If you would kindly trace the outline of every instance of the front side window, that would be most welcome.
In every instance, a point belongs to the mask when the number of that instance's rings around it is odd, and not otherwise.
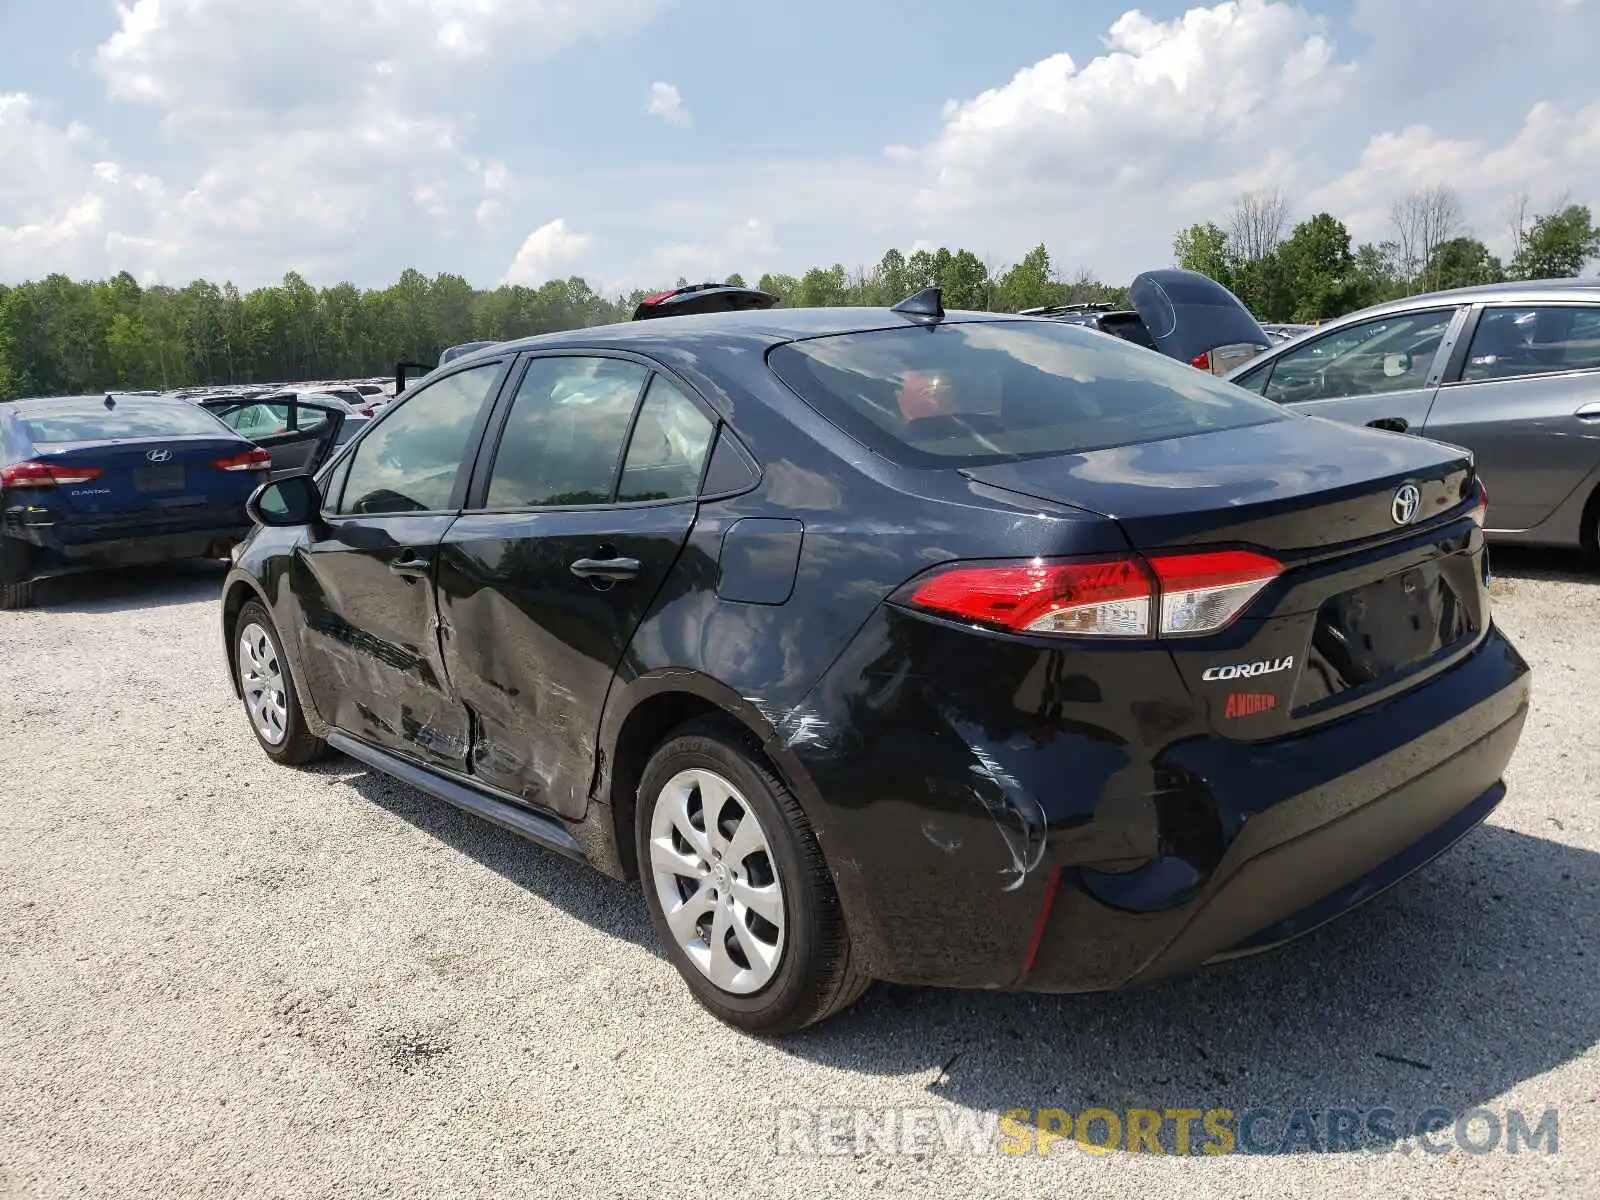
[[[1114,337],[1065,323],[1038,321],[949,322],[933,328],[900,328],[822,337],[778,346],[767,357],[772,371],[822,416],[886,458],[910,466],[961,466],[1115,447],[1289,419],[1277,407],[1197,369]]]
[[[628,361],[596,357],[560,356],[532,359],[520,383],[502,433],[490,475],[485,505],[491,509],[578,506],[610,503],[635,405],[650,373],[647,367]]]
[[[617,497],[619,502],[658,501],[696,496],[705,462],[715,430],[713,424],[675,384],[656,374],[650,385],[632,434]]]
[[[1600,308],[1561,306],[1518,306],[1514,307],[1491,307],[1483,312],[1470,344],[1461,377],[1463,381],[1487,380],[1533,374],[1600,368]]]
[[[411,393],[367,434],[355,448],[338,511],[347,516],[432,511],[448,508],[458,472],[469,450],[469,441],[480,413],[499,376],[502,365],[497,361],[459,372]]]
[[[1262,395],[1281,404],[1403,391],[1425,386],[1436,354],[1458,310],[1449,308],[1384,316],[1352,325],[1285,352],[1274,359]]]

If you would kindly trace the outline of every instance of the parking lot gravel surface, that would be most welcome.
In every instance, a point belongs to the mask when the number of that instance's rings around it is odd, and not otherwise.
[[[772,1044],[738,1035],[700,1011],[654,944],[639,893],[339,758],[302,771],[275,767],[256,747],[224,673],[212,568],[181,568],[57,582],[32,611],[0,613],[0,1197],[341,1196],[917,1197],[1600,1196],[1600,582],[1564,559],[1500,554],[1495,614],[1534,666],[1536,701],[1498,814],[1440,861],[1351,916],[1281,951],[1131,994],[1050,997],[875,987],[856,1009],[818,1029]],[[1006,1109],[1266,1110],[1253,1153],[1187,1157],[1085,1152],[1069,1139],[1023,1155],[961,1149],[962,1120],[988,1130]],[[1436,1154],[1406,1136],[1387,1151],[1290,1152],[1287,1113],[1432,1107],[1557,1115],[1558,1146],[1474,1154],[1444,1139]],[[855,1138],[853,1109],[872,1130],[913,1128],[915,1137]]]

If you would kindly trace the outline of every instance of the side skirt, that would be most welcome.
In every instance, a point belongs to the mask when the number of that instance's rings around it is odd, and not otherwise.
[[[332,729],[325,738],[330,746],[368,766],[557,853],[582,861],[588,861],[583,848],[558,818],[537,813],[506,799],[500,799],[483,784],[446,772],[421,765],[360,740],[340,730]]]

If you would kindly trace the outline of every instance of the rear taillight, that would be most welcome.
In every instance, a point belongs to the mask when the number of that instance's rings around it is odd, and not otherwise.
[[[1471,517],[1480,528],[1485,527],[1489,500],[1486,486],[1480,477],[1476,482],[1477,500]]]
[[[1229,550],[1153,556],[1150,561],[1160,584],[1160,632],[1164,635],[1181,636],[1215,632],[1227,626],[1284,568],[1276,559],[1253,551]]]
[[[214,465],[220,470],[234,472],[257,471],[266,471],[271,469],[271,456],[264,448],[254,447],[249,450],[227,458],[215,460]]]
[[[1032,561],[999,565],[974,565],[951,568],[922,582],[911,595],[911,603],[929,610],[1019,632],[1121,637],[1139,637],[1149,635],[1153,584],[1143,565],[1130,558],[1068,562]]]
[[[1201,352],[1193,357],[1190,361],[1190,365],[1203,371],[1211,371],[1211,361],[1209,352]]]
[[[900,599],[929,612],[1020,633],[1112,638],[1183,637],[1215,633],[1227,627],[1284,568],[1276,559],[1250,550],[1217,551],[1054,561],[1044,560],[951,566],[910,586]]]
[[[74,485],[88,482],[103,474],[102,468],[31,461],[26,461],[0,468],[0,486],[10,489],[49,488],[61,485]]]

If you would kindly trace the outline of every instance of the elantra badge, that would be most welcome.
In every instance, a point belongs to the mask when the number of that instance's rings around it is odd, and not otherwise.
[[[1412,484],[1404,484],[1396,491],[1392,502],[1391,515],[1395,525],[1402,526],[1412,523],[1421,507],[1421,497],[1419,488]]]

